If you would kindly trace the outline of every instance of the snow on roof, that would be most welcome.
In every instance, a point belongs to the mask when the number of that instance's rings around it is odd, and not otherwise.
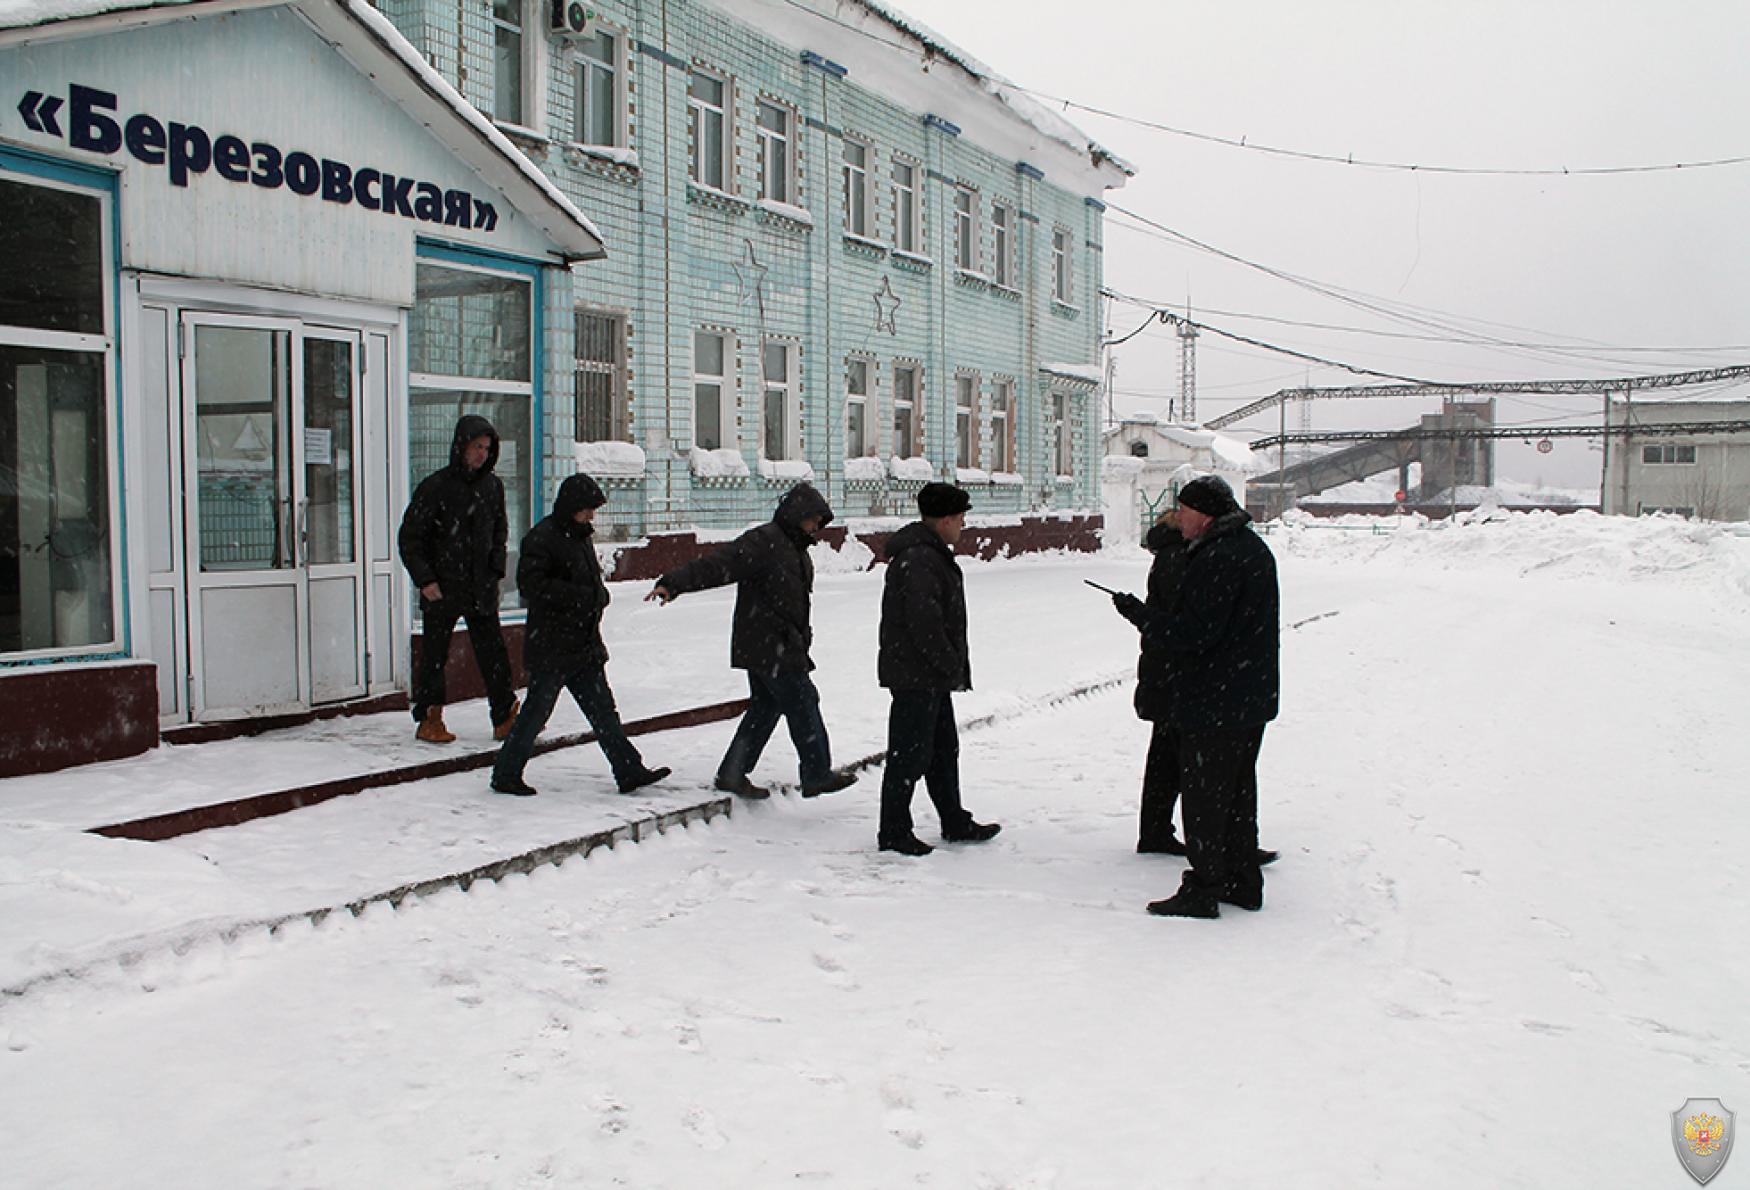
[[[900,30],[918,39],[929,49],[953,62],[978,80],[992,95],[1012,109],[1017,116],[1047,135],[1090,153],[1097,163],[1101,159],[1109,161],[1127,176],[1135,176],[1135,167],[1090,138],[1066,118],[1048,108],[984,63],[922,23],[877,0],[853,0]]]
[[[1108,436],[1120,434],[1126,426],[1146,428],[1170,440],[1193,450],[1208,450],[1214,462],[1224,469],[1250,473],[1264,469],[1265,465],[1242,439],[1204,428],[1165,421],[1149,410],[1127,414],[1117,426],[1107,432]]]
[[[1089,384],[1100,384],[1103,380],[1103,371],[1098,365],[1061,362],[1048,362],[1040,364],[1040,370],[1049,374]]]
[[[977,143],[1021,162],[1042,151],[1073,156],[1083,180],[1103,189],[1121,185],[1136,169],[973,56],[935,32],[879,0],[707,0],[732,18],[753,25],[770,37],[848,67],[853,80],[923,114],[935,114],[965,128]],[[931,69],[946,62],[954,70]]]
[[[454,113],[525,181],[594,244],[576,244],[581,258],[602,256],[602,236],[591,220],[495,126],[436,71],[391,22],[364,0],[81,0],[79,0],[0,0],[0,30],[30,28],[94,18],[112,14],[164,9],[184,10],[169,15],[196,15],[203,7],[223,11],[281,6],[296,7],[316,21],[323,10],[341,12],[405,68],[422,89]]]

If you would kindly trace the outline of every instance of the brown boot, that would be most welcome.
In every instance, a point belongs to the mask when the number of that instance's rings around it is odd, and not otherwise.
[[[500,722],[494,725],[493,734],[494,740],[502,742],[508,737],[514,725],[520,709],[520,699],[513,699],[513,704],[505,718]]]
[[[416,739],[429,743],[444,744],[454,742],[457,737],[447,729],[443,719],[443,706],[432,706],[427,709],[423,720],[416,730]]]

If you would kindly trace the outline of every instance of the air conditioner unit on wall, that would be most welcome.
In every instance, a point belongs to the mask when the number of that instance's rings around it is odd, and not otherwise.
[[[577,0],[550,0],[550,32],[559,37],[582,38],[594,36],[598,14],[593,8]]]

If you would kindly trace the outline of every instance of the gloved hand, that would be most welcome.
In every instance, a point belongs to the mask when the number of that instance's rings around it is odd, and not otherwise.
[[[1145,602],[1130,593],[1118,593],[1111,598],[1118,613],[1138,628],[1142,628],[1147,618]]]

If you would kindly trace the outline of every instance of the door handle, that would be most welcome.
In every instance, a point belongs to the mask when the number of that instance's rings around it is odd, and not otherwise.
[[[299,567],[308,567],[308,550],[307,535],[309,498],[301,498],[298,503],[298,513],[295,537],[296,553],[294,564]]]

